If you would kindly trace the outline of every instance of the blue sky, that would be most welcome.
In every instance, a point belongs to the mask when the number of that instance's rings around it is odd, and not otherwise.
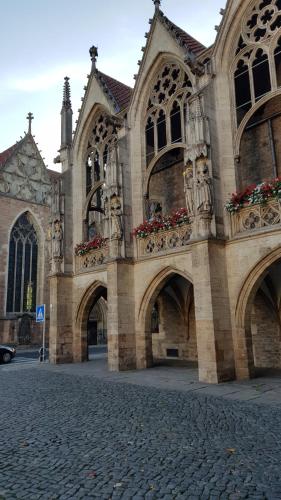
[[[77,117],[77,110],[81,105],[81,98],[91,64],[88,50],[92,44],[99,46],[98,69],[132,86],[134,81],[132,75],[138,71],[137,61],[141,58],[141,47],[145,44],[144,33],[149,30],[148,19],[153,16],[154,8],[152,0],[65,0],[12,0],[6,1],[2,0],[1,13],[0,58],[1,62],[0,99],[1,118],[0,125],[0,152],[16,142],[27,128],[26,114],[30,111],[36,116],[33,122],[33,132],[48,166],[54,168],[52,161],[56,155],[60,142],[60,115],[63,79],[66,75],[71,78],[72,100],[75,121]],[[170,19],[206,45],[210,45],[215,37],[214,25],[219,24],[221,17],[218,10],[225,7],[226,0],[163,0],[161,8]]]

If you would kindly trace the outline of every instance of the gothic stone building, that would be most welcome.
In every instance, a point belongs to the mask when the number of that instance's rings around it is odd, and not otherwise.
[[[33,117],[29,114],[29,126],[28,131],[22,139],[4,152],[0,154],[0,302],[0,343],[27,344],[33,344],[40,345],[42,341],[42,330],[35,321],[35,310],[36,304],[44,303],[49,304],[49,289],[48,285],[49,261],[47,238],[51,213],[51,204],[52,188],[59,180],[60,175],[53,171],[47,169],[32,135],[31,130],[31,121]]]
[[[281,368],[280,306],[281,244],[281,141],[281,0],[228,0],[214,44],[208,49],[169,20],[160,9],[160,0],[154,0],[155,9],[133,89],[100,72],[97,67],[97,48],[91,47],[92,66],[73,138],[70,125],[71,111],[69,83],[66,79],[62,119],[62,139],[59,159],[63,170],[63,188],[66,204],[57,229],[57,248],[50,280],[51,307],[50,344],[52,362],[86,361],[89,318],[94,307],[100,303],[107,318],[108,366],[110,370],[145,369],[157,361],[169,358],[197,362],[201,381],[216,382],[252,377],[258,368]]]

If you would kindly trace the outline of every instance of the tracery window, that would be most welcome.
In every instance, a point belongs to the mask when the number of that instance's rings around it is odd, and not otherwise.
[[[116,175],[116,171],[117,153],[117,144],[119,123],[116,118],[109,115],[104,112],[100,112],[94,122],[93,128],[88,143],[86,162],[86,195],[90,195],[90,199],[87,200],[87,214],[84,223],[84,238],[90,240],[99,234],[108,237],[108,229],[106,219],[106,206],[107,204],[106,191],[110,182],[115,182],[112,176]]]
[[[86,194],[88,194],[93,186],[98,182],[106,178],[106,169],[108,162],[109,151],[113,149],[117,142],[117,127],[109,116],[104,113],[100,113],[94,123],[93,129],[88,143],[86,165]]]
[[[10,235],[9,252],[8,280],[7,297],[7,312],[24,312],[29,311],[34,312],[36,304],[37,272],[38,248],[38,244],[36,232],[28,213],[24,213],[19,218],[15,224]]]
[[[275,44],[271,41],[281,26],[281,0],[257,0],[254,5],[247,11],[242,23],[242,29],[237,44],[236,55],[234,65],[234,81],[237,123],[239,125],[245,115],[254,104],[265,95],[275,89],[281,86],[281,39]]]
[[[168,145],[178,142],[184,141],[184,122],[185,104],[187,99],[192,93],[192,84],[188,76],[182,68],[175,63],[164,64],[159,72],[152,86],[147,109],[145,134],[146,140],[146,163],[149,164],[153,157],[157,155],[159,151]]]

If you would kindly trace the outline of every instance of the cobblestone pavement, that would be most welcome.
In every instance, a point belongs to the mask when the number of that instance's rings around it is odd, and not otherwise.
[[[32,499],[64,500],[69,499],[130,500],[152,499],[173,500],[262,499],[281,500],[281,407],[229,400],[199,393],[183,392],[101,380],[87,374],[82,376],[33,366],[20,370],[1,370],[0,375],[0,499]]]

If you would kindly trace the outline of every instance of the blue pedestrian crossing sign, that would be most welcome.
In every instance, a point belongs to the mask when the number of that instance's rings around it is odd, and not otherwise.
[[[45,304],[41,304],[43,305],[36,306],[36,322],[44,322],[45,320]]]

